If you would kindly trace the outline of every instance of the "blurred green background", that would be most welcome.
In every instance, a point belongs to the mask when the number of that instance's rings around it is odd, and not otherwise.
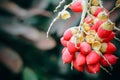
[[[49,38],[47,40],[46,36],[46,32],[50,24],[50,23],[57,14],[58,13],[53,13],[53,11],[57,5],[61,0],[0,0],[0,80],[120,80],[119,73],[120,75],[120,62],[119,58],[117,64],[113,66],[113,70],[111,71],[112,75],[110,75],[103,70],[101,68],[101,71],[97,74],[90,74],[86,72],[81,73],[73,69],[72,71],[70,68],[70,64],[63,64],[61,60],[61,51],[63,47],[60,43],[60,41],[59,40],[65,30],[70,27],[77,25],[80,19],[80,13],[72,13],[71,11],[72,17],[68,20],[64,21],[60,19],[54,24],[50,32]],[[113,22],[115,22],[117,27],[120,27],[120,18],[119,13],[120,15],[120,9],[116,9],[113,13],[111,13],[110,17]],[[103,6],[109,10],[113,8],[116,0],[103,0]],[[116,45],[117,49],[115,55],[119,57],[120,55],[120,42],[116,40],[111,41]],[[118,38],[120,38],[120,33],[119,31],[115,31]],[[72,0],[66,0],[66,4],[70,2]],[[63,7],[63,6],[58,10],[60,11]]]

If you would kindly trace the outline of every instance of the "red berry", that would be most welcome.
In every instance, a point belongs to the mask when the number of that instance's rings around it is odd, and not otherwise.
[[[73,61],[72,64],[73,62],[73,67],[77,70],[81,72],[85,71],[84,70],[84,66],[79,66],[74,59]]]
[[[98,20],[97,20],[95,24],[92,26],[91,25],[91,29],[96,31],[96,33],[98,29],[103,22],[104,21]]]
[[[91,8],[91,12],[96,18],[98,14],[103,11],[103,8],[95,6],[92,6]]]
[[[72,33],[71,28],[70,28],[66,30],[63,35],[64,39],[64,40],[69,41],[73,34]]]
[[[96,51],[91,51],[86,57],[86,63],[89,64],[94,64],[98,63],[101,57],[100,56]]]
[[[114,53],[116,50],[116,46],[112,43],[110,42],[107,44],[108,46],[105,53]]]
[[[101,25],[98,29],[97,33],[100,38],[105,38],[109,36],[112,32],[112,31],[114,28],[114,23],[113,23],[109,20],[106,21],[102,24]]]
[[[66,51],[67,47],[64,47],[62,50],[62,54]]]
[[[76,61],[76,64],[80,66],[84,66],[86,63],[86,58],[83,54],[79,53],[76,57],[77,58],[73,61]]]
[[[84,20],[85,23],[89,23],[88,24],[93,22],[93,19],[89,16],[87,16]]]
[[[86,55],[91,52],[91,48],[90,44],[89,44],[86,42],[82,42],[80,45],[80,52],[85,55]]]
[[[77,46],[73,43],[69,41],[68,40],[67,45],[68,50],[70,53],[74,53],[78,51],[78,50]]]
[[[103,39],[103,42],[109,42],[115,37],[115,33],[113,31],[108,37]]]
[[[96,63],[96,64],[87,65],[86,70],[90,73],[96,74],[97,73],[100,71],[100,63]]]
[[[71,53],[67,50],[69,49],[65,49],[65,51],[63,51],[62,55],[62,59],[63,63],[67,63],[66,64],[71,62],[73,60],[74,56],[74,54],[69,54]]]
[[[65,38],[61,37],[60,41],[63,46],[66,47],[67,46],[67,42],[69,41],[67,41],[63,39]]]
[[[105,54],[103,55],[104,57],[102,57],[100,61],[103,66],[110,66],[110,64],[113,65],[117,62],[117,57],[114,55],[113,54]],[[104,58],[104,57],[106,57]],[[109,63],[111,63],[109,64]]]
[[[74,3],[70,5],[70,9],[74,12],[82,12],[82,0],[79,0]]]
[[[110,53],[110,54],[115,52],[116,51],[116,47],[113,43],[109,42],[107,43],[102,43],[101,52],[106,53]]]
[[[112,30],[106,30],[104,29],[100,26],[98,29],[97,33],[100,38],[105,38],[109,36],[112,32]]]

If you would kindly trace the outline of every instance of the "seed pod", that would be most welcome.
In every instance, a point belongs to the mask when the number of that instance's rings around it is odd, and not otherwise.
[[[82,66],[84,66],[86,63],[86,58],[83,54],[79,53],[79,55],[78,53],[75,60],[77,65]]]
[[[115,36],[115,32],[112,32],[108,37],[103,39],[103,42],[110,42]]]
[[[70,5],[70,9],[74,12],[82,12],[83,8],[82,7],[82,0],[79,0]]]
[[[89,44],[86,42],[82,42],[80,46],[80,52],[85,55],[89,54],[91,52],[91,48],[90,44]]]
[[[65,51],[63,51],[62,55],[62,59],[63,63],[67,64],[71,62],[73,60],[74,56],[74,54],[70,54],[70,53],[66,47]]]
[[[85,38],[86,42],[90,44],[92,44],[95,40],[95,39],[94,35],[87,35]]]
[[[75,61],[74,59],[72,63],[74,68],[79,71],[82,72],[84,71],[84,66],[80,66],[76,63],[76,59]]]
[[[96,63],[96,64],[87,65],[87,66],[86,68],[87,72],[95,74],[99,72],[100,70],[100,63]]]
[[[114,23],[112,23],[112,22],[108,20],[109,21],[107,21],[102,24],[101,25],[98,29],[97,33],[100,38],[105,38],[109,36],[111,34],[114,27]]]
[[[68,51],[72,54],[78,51],[78,49],[76,45],[74,44],[76,43],[73,43],[69,41],[68,41],[67,45]]]
[[[99,20],[104,21],[108,20],[109,16],[109,14],[105,11],[103,11],[99,13],[97,17]]]
[[[67,46],[67,42],[69,41],[64,40],[64,38],[62,36],[60,39],[61,44],[65,47]]]
[[[61,17],[64,21],[65,20],[71,17],[70,13],[69,12],[65,10],[65,12],[64,10],[61,14]]]
[[[115,55],[111,54],[105,54],[103,55],[105,58],[102,57],[100,61],[103,66],[108,66],[116,64],[117,60],[117,57]]]
[[[97,50],[95,51],[99,51],[101,47],[101,43],[98,41],[94,41],[92,44],[92,49]]]
[[[110,54],[115,52],[116,51],[116,47],[113,43],[109,42],[107,43],[102,43],[101,49],[100,49],[102,53],[110,53]]]
[[[95,51],[91,51],[86,57],[86,63],[89,64],[94,64],[98,63],[101,57],[100,57],[99,53],[98,53]]]

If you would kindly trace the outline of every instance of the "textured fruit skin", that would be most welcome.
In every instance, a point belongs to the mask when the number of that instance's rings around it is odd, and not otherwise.
[[[96,64],[87,65],[86,69],[87,71],[88,72],[94,74],[98,73],[100,70],[100,63],[96,63]]]
[[[61,44],[65,47],[67,46],[67,42],[69,41],[64,40],[64,38],[62,36],[60,39]]]
[[[89,44],[86,42],[82,42],[80,45],[80,52],[85,55],[89,54],[91,52],[91,48],[90,44]]]
[[[62,54],[66,51],[67,47],[64,47],[62,50]]]
[[[109,42],[107,44],[107,48],[105,52],[106,53],[114,53],[116,51],[116,47],[113,43]]]
[[[88,23],[92,23],[93,19],[89,16],[87,16],[84,20],[84,22],[90,24]]]
[[[95,64],[99,62],[101,57],[100,56],[97,52],[93,51],[91,51],[86,57],[86,63],[89,64]]]
[[[64,40],[69,41],[71,38],[73,34],[72,33],[71,29],[70,28],[66,30],[63,35],[64,39]]]
[[[70,53],[67,48],[63,51],[62,55],[62,59],[63,63],[67,64],[71,62],[73,60],[74,56],[74,54],[70,54]]]
[[[103,39],[103,42],[110,42],[115,36],[115,32],[112,32],[108,37]]]
[[[92,25],[91,29],[96,31],[96,33],[98,29],[103,22],[104,21],[99,20],[93,25]]]
[[[68,51],[72,54],[78,51],[78,49],[75,45],[75,44],[69,41],[68,40],[67,45]]]
[[[103,8],[100,7],[99,6],[93,15],[94,15],[96,18],[98,14],[103,11]]]
[[[70,9],[74,12],[82,12],[82,0],[79,0],[74,3],[70,5]]]
[[[97,33],[100,38],[105,38],[109,36],[112,32],[112,30],[106,30],[104,29],[100,26],[98,29]]]
[[[107,63],[109,62],[112,66],[113,65],[116,64],[117,60],[117,57],[115,55],[111,54],[104,54],[103,56],[109,61],[107,62],[103,57],[102,57],[100,61],[100,63],[104,66],[111,66]]]
[[[80,66],[84,66],[86,63],[86,58],[83,54],[79,53],[76,57],[75,61],[76,59],[76,64]]]
[[[73,60],[72,64],[73,64],[74,69],[79,70],[77,71],[83,72],[84,70],[84,66],[79,66],[76,61],[77,60]]]

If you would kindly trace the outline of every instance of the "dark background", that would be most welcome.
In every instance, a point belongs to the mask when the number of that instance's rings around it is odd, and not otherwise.
[[[70,64],[66,65],[62,63],[61,58],[61,51],[63,47],[60,43],[60,41],[59,40],[63,33],[66,29],[75,25],[78,25],[78,23],[80,19],[80,14],[78,13],[74,14],[71,12],[73,14],[71,19],[64,21],[63,21],[59,19],[53,26],[50,32],[50,37],[49,35],[50,40],[46,40],[46,32],[50,24],[50,23],[57,14],[58,13],[53,13],[53,11],[57,5],[61,0],[0,0],[0,52],[0,80],[120,80],[119,73],[120,75],[120,60],[118,59],[118,63],[113,66],[113,70],[109,72],[113,75],[110,75],[103,70],[101,68],[101,71],[97,74],[89,74],[86,72],[81,73],[75,70],[71,70],[70,68]],[[120,15],[120,9],[116,9],[113,13],[110,14],[110,19],[115,23],[118,28],[120,28],[120,18],[119,13]],[[106,9],[111,10],[115,5],[115,1],[117,0],[104,0],[103,4]],[[116,40],[112,40],[112,42],[116,45],[117,49],[117,50],[115,54],[118,58],[120,56],[120,42]],[[120,32],[115,30],[116,34],[117,37],[120,38]],[[63,6],[58,10],[60,11],[63,7]],[[67,0],[65,4],[69,3]],[[108,70],[110,70],[109,67]]]

